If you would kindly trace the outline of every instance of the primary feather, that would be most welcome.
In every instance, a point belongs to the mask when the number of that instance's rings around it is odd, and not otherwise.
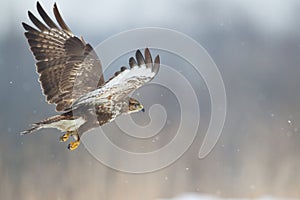
[[[37,123],[33,124],[32,128],[21,133],[25,134],[31,133],[42,128],[56,128],[66,133],[60,140],[65,141],[71,135],[75,138],[75,142],[69,144],[69,149],[75,149],[79,144],[81,135],[89,130],[113,121],[119,114],[126,114],[143,110],[143,106],[136,100],[129,97],[129,94],[154,78],[159,71],[160,59],[157,55],[153,63],[149,48],[145,49],[144,55],[137,49],[135,58],[131,57],[129,61],[130,68],[123,67],[111,78],[106,82],[104,80],[101,63],[97,55],[90,44],[87,44],[83,39],[74,35],[62,18],[55,3],[53,9],[57,24],[49,17],[38,1],[37,3],[37,10],[44,22],[42,22],[29,11],[28,16],[36,28],[22,22],[25,31],[25,35],[36,60],[36,65],[39,78],[43,92],[48,102],[55,104],[57,111],[64,111],[63,114],[54,116]]]

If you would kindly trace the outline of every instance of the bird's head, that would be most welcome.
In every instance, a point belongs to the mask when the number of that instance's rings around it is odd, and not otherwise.
[[[133,98],[129,98],[128,109],[128,113],[132,113],[141,111],[143,112],[146,110],[142,107],[144,106],[138,102],[140,101],[137,101],[137,100]]]

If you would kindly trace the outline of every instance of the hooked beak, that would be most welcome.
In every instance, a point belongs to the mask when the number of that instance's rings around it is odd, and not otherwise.
[[[140,104],[139,106],[139,110],[143,112],[145,112],[145,110],[143,106],[143,105]]]

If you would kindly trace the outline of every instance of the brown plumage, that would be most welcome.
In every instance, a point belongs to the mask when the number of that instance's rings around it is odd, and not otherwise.
[[[104,80],[101,63],[97,55],[90,44],[88,44],[81,38],[76,37],[65,23],[60,14],[55,3],[53,9],[57,24],[49,17],[41,6],[37,1],[37,10],[44,22],[44,24],[29,11],[28,16],[36,28],[25,23],[21,23],[26,31],[25,34],[36,61],[36,66],[42,89],[48,103],[56,104],[56,111],[64,111],[63,114],[54,116],[32,125],[31,129],[21,132],[25,134],[31,133],[42,128],[57,128],[66,133],[59,139],[64,142],[72,135],[76,141],[69,144],[68,148],[72,150],[77,148],[80,143],[80,136],[87,131],[110,122],[114,120],[119,114],[127,114],[144,110],[142,105],[136,100],[127,96],[133,91],[153,79],[158,72],[160,64],[159,56],[157,55],[153,63],[149,49],[146,48],[144,55],[137,49],[135,59],[132,56],[129,60],[130,70],[124,66],[118,71],[106,83]]]
[[[96,54],[90,44],[86,44],[82,38],[82,40],[75,36],[73,34],[64,21],[59,13],[57,6],[54,4],[53,10],[59,26],[56,25],[46,13],[41,6],[39,2],[37,2],[37,9],[40,15],[46,24],[45,26],[41,21],[39,21],[29,10],[28,15],[33,24],[40,30],[35,29],[26,23],[22,23],[24,28],[28,32],[24,33],[26,37],[37,62],[37,71],[40,75],[39,79],[45,96],[48,102],[56,104],[56,110],[59,111],[69,110],[74,100],[83,94],[87,93],[104,84],[104,78],[102,72],[101,62]],[[74,84],[79,73],[86,77],[90,77],[87,79],[82,79],[80,83],[76,82],[76,90],[73,91]]]

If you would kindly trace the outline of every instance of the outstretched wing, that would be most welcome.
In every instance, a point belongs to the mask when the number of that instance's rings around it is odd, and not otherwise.
[[[48,102],[56,104],[56,110],[59,111],[68,110],[72,104],[78,97],[91,91],[104,84],[104,79],[100,60],[90,44],[86,44],[82,37],[81,39],[73,35],[73,34],[62,18],[57,8],[56,4],[54,4],[53,11],[59,26],[48,16],[41,6],[39,2],[37,2],[37,9],[44,22],[44,24],[39,20],[28,10],[28,15],[30,19],[37,28],[37,29],[34,28],[25,23],[21,23],[26,31],[25,35],[31,48],[36,60],[37,71],[40,75],[39,78],[43,92]]]
[[[145,48],[145,58],[139,50],[136,51],[136,60],[132,56],[129,60],[130,69],[123,66],[120,70],[116,72],[114,76],[110,79],[101,87],[96,90],[92,91],[76,100],[72,106],[75,109],[81,105],[88,104],[93,104],[95,101],[99,103],[108,99],[110,100],[119,101],[128,96],[132,92],[142,86],[146,83],[153,79],[159,70],[160,64],[160,59],[158,55],[157,55],[153,63],[149,48]]]
[[[129,60],[130,69],[125,67],[121,67],[121,69],[115,73],[114,77],[108,80],[103,87],[108,89],[112,95],[112,99],[119,100],[125,97],[130,93],[142,86],[146,83],[150,81],[155,77],[159,70],[160,64],[160,59],[158,54],[153,63],[152,57],[148,48],[145,48],[144,57],[140,51],[141,50],[137,50],[135,55],[136,59],[135,60],[132,56]]]

